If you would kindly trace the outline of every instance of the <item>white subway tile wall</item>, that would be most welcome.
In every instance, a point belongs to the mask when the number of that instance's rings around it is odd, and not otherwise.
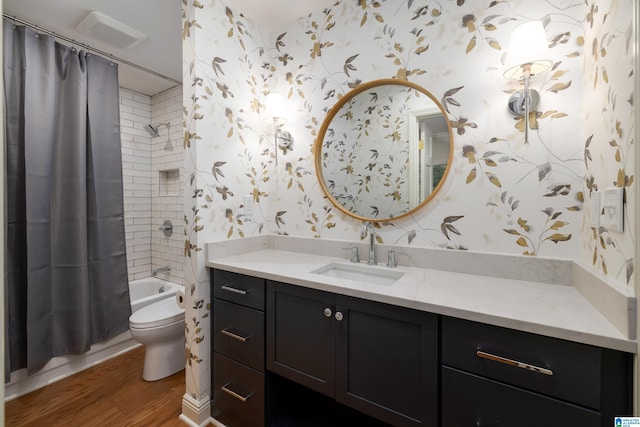
[[[183,283],[182,205],[183,150],[181,144],[182,110],[182,87],[178,87],[151,97],[120,88],[120,111],[123,166],[125,225],[129,280],[134,280],[150,276],[153,269],[169,265],[172,269],[168,274],[162,273],[159,277],[181,284]],[[156,124],[168,122],[169,126],[158,126],[159,137],[152,138],[143,128],[146,124]],[[167,239],[159,228],[165,219],[171,220],[174,226],[173,235]],[[164,178],[162,193],[160,189],[160,176]]]
[[[182,123],[183,119],[182,102],[182,87],[177,87],[151,97],[151,120],[154,125],[160,123],[169,124],[158,126],[159,137],[151,138],[151,149],[152,215],[152,231],[151,235],[152,259],[152,269],[168,265],[172,270],[162,277],[183,285],[184,242],[183,229],[183,193],[182,188],[184,151],[182,145]],[[162,223],[168,219],[173,223],[173,234],[167,238],[162,231],[158,230]]]
[[[152,207],[151,198],[151,139],[148,133],[143,129],[144,125],[151,122],[151,98],[125,89],[120,88],[120,120],[122,148],[125,226],[128,272],[130,281],[150,276],[152,263],[151,240],[151,211]]]

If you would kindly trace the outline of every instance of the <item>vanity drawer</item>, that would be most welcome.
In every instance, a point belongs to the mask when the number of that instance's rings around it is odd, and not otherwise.
[[[603,419],[598,412],[574,405],[470,374],[452,368],[442,367],[442,426],[516,426],[520,427],[563,426],[599,427],[613,424],[613,418]]]
[[[442,364],[480,375],[485,377],[599,410],[600,406],[601,375],[602,367],[601,349],[590,346],[494,326],[447,317],[442,318]]]
[[[265,378],[263,374],[231,360],[214,352],[213,359],[214,367],[212,413],[212,417],[223,424],[230,427],[259,427],[265,425]]]
[[[212,284],[214,297],[220,299],[232,302],[263,311],[265,303],[265,280],[260,278],[253,277],[237,273],[214,269],[212,279]]]
[[[233,359],[259,371],[264,372],[264,312],[220,300],[214,300],[213,312],[214,344],[214,351]]]

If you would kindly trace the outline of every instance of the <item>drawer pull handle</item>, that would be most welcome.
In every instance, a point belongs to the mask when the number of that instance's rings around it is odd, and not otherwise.
[[[535,372],[542,374],[551,376],[553,375],[553,371],[549,369],[540,367],[522,362],[506,358],[501,356],[495,355],[478,350],[476,353],[478,357],[517,367]]]
[[[235,333],[229,331],[230,328],[228,328],[221,330],[221,332],[224,335],[242,342],[246,342],[250,337],[250,336],[243,337],[243,336],[235,334]]]
[[[239,394],[228,388],[228,386],[232,383],[227,383],[226,385],[221,387],[221,390],[226,393],[235,398],[243,402],[245,402],[251,397],[252,393],[250,393],[246,396],[243,396]]]
[[[232,287],[224,285],[220,287],[222,288],[220,289],[224,290],[238,294],[242,295],[246,295],[248,292],[244,290],[239,289]]]

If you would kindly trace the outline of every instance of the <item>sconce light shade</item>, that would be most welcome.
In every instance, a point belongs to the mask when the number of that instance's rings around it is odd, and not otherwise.
[[[270,93],[266,95],[265,101],[264,120],[267,121],[273,121],[279,124],[283,124],[286,120],[285,118],[284,103],[283,97],[278,93]]]
[[[512,79],[519,79],[523,77],[524,69],[524,65],[530,64],[530,73],[534,75],[549,68],[552,64],[549,53],[548,43],[542,22],[538,21],[530,21],[515,28],[511,36],[508,50],[506,55],[505,62],[506,71],[503,74],[505,78]]]

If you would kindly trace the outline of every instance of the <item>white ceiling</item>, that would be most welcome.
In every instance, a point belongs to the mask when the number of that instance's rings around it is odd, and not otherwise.
[[[182,81],[181,28],[181,14],[182,2],[178,0],[3,0],[3,12],[10,15],[90,46],[178,81]],[[311,12],[319,10],[332,4],[336,0],[229,0],[225,3],[236,11],[257,22],[269,30],[273,30]],[[117,48],[94,37],[80,33],[75,28],[90,11],[97,11],[145,34],[147,38],[141,43],[131,49]],[[148,95],[153,95],[174,86],[174,82],[168,81],[120,63],[120,86]]]
[[[240,11],[246,17],[270,30],[274,30],[287,24],[312,12],[321,10],[337,2],[339,0],[228,0],[228,4],[235,10]]]

